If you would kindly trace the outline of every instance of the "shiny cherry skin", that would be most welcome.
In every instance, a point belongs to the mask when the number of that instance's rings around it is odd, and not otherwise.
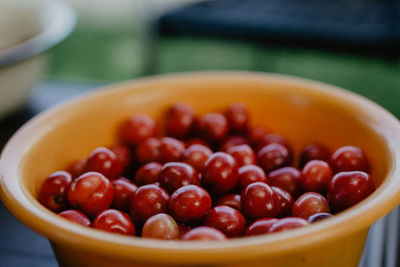
[[[66,171],[71,174],[72,178],[76,178],[83,174],[86,170],[87,168],[87,164],[88,160],[87,157],[83,157],[74,161],[66,167]]]
[[[150,162],[146,164],[145,164],[138,169],[135,176],[134,182],[139,186],[145,185],[148,184],[152,184],[158,182],[160,171],[161,173],[162,166],[160,163],[154,162]]]
[[[183,155],[185,151],[185,144],[181,141],[177,139],[169,137],[163,137],[161,140],[159,160],[160,162],[164,163],[176,161],[181,161],[183,157]]]
[[[275,186],[280,188],[286,191],[291,194],[294,198],[296,198],[302,193],[300,181],[301,176],[301,172],[297,169],[293,167],[284,167],[270,172],[268,178],[268,182],[271,186]]]
[[[321,160],[327,162],[329,162],[330,156],[331,158],[331,153],[330,149],[326,146],[322,144],[317,143],[313,143],[308,145],[303,148],[300,155],[299,164],[300,168],[303,168],[306,163],[312,160]]]
[[[292,216],[295,217],[300,217],[306,219],[307,219],[312,215],[316,214],[317,213],[329,213],[330,211],[329,204],[328,206],[328,201],[323,196],[318,193],[312,192],[307,192],[300,196],[295,202],[292,207]]]
[[[119,129],[119,135],[122,141],[130,145],[134,145],[134,146],[138,144],[145,139],[150,137],[154,137],[157,133],[156,124],[152,118],[144,114],[136,114],[131,117],[122,123]]]
[[[182,222],[190,222],[198,220],[208,213],[212,203],[211,198],[207,191],[200,187],[195,185],[186,185],[176,190],[171,196],[169,203],[169,208],[172,215],[177,221]]]
[[[309,222],[306,220],[302,218],[294,217],[288,217],[280,219],[271,226],[269,230],[269,233],[280,232],[292,229],[297,228],[303,227],[309,225]]]
[[[279,212],[279,206],[278,200],[276,195],[272,189],[268,184],[261,182],[256,182],[247,186],[243,191],[241,195],[241,199],[242,211],[249,219],[271,218],[276,217]]]
[[[87,171],[98,172],[102,174],[109,179],[116,178],[122,175],[125,167],[123,162],[118,158],[116,154],[109,149],[104,147],[99,147],[94,150],[91,153],[88,160],[88,164]]]
[[[333,215],[329,213],[318,213],[311,215],[308,219],[307,218],[308,222],[313,223],[323,220],[327,219],[328,218],[333,217]]]
[[[49,175],[43,182],[39,190],[38,197],[39,202],[46,207],[51,210],[55,212],[59,212],[67,208],[68,206],[67,196],[68,190],[72,181],[72,178],[70,173],[63,171],[58,171]]]
[[[125,212],[129,212],[130,206],[130,200],[132,196],[137,189],[137,186],[124,177],[120,177],[119,179],[116,179],[111,182],[114,188],[114,192],[115,192],[113,201],[112,206],[114,208]]]
[[[261,148],[257,154],[257,164],[267,173],[285,166],[289,164],[290,164],[290,156],[289,152],[286,147],[285,147],[280,144],[276,143],[272,143]]]
[[[272,133],[267,133],[267,134],[263,136],[260,140],[258,144],[258,148],[260,149],[265,146],[271,144],[276,143],[281,145],[285,147],[291,155],[292,150],[291,146],[288,140],[284,137],[278,134]]]
[[[197,127],[197,131],[200,136],[204,139],[210,142],[214,143],[222,141],[226,136],[228,132],[228,122],[223,114],[217,113],[206,113],[198,122]]]
[[[374,192],[375,188],[374,183],[369,174],[359,171],[354,171],[350,172],[342,172],[338,173],[333,177],[328,186],[328,190],[327,197],[333,211],[335,212],[339,212],[346,209],[351,207],[364,199]]]
[[[111,147],[110,146],[110,150],[114,152],[117,157],[117,161],[118,159],[124,167],[125,170],[129,166],[132,160],[132,154],[129,148],[125,145],[115,145]]]
[[[215,206],[209,211],[204,220],[203,225],[211,227],[219,230],[224,233],[228,237],[237,237],[242,235],[245,229],[246,225],[246,220],[244,216],[236,209],[232,208],[228,206]]]
[[[169,162],[164,165],[161,170],[159,177],[159,181],[161,186],[166,189],[169,193],[173,193],[177,189],[183,186],[191,184],[200,185],[200,181],[198,173],[191,165],[185,163],[179,162]]]
[[[106,209],[98,214],[94,220],[93,224],[93,228],[114,233],[126,235],[135,235],[136,231],[135,227],[130,217],[125,213],[115,209]]]
[[[259,166],[255,165],[246,165],[241,167],[240,167],[238,171],[239,178],[239,182],[238,182],[240,190],[242,191],[245,187],[252,183],[257,182],[261,182],[268,183],[268,179],[265,173]]]
[[[215,205],[218,206],[223,205],[228,206],[235,209],[239,211],[241,211],[241,195],[239,194],[227,194],[229,195],[225,195],[218,200]]]
[[[247,236],[252,236],[259,235],[268,234],[269,232],[270,227],[276,222],[279,220],[275,218],[262,218],[264,219],[259,219],[255,221],[251,224],[248,227],[245,231],[244,235]]]
[[[232,147],[226,152],[231,155],[236,161],[239,167],[246,165],[255,164],[256,164],[256,157],[253,150],[249,145],[245,144],[244,145],[240,145]]]
[[[228,106],[228,107],[225,113],[225,118],[226,116],[229,126],[230,130],[234,132],[246,132],[248,128],[249,122],[249,114],[246,106],[242,103],[233,103]]]
[[[290,193],[278,187],[273,186],[270,188],[272,188],[276,195],[278,200],[279,206],[279,210],[280,210],[277,216],[278,217],[280,218],[290,216],[293,204],[294,204],[294,200]]]
[[[90,220],[85,214],[78,210],[66,210],[61,212],[57,215],[59,215],[64,218],[74,222],[80,224],[84,226],[91,227],[92,224]]]
[[[180,239],[180,230],[178,225],[174,219],[169,215],[165,213],[161,213],[154,215],[147,219],[143,226],[142,231],[142,238],[149,238],[167,240],[176,240]]]
[[[230,136],[225,139],[222,143],[219,149],[220,151],[225,152],[227,153],[230,148],[236,146],[241,145],[248,144],[248,142],[246,138],[240,135],[233,135],[235,136]]]
[[[202,172],[205,166],[205,164],[208,159],[212,154],[213,153],[211,149],[210,149],[206,146],[198,144],[195,144],[188,147],[187,148],[184,153],[183,160],[185,163],[189,164],[195,168],[198,172]]]
[[[101,174],[96,172],[87,172],[76,179],[72,182],[68,192],[68,200],[71,206],[76,208],[80,210],[90,217],[94,217],[100,212],[110,207],[112,203],[114,196],[114,189],[110,181]]]
[[[330,166],[327,162],[319,160],[312,160],[307,162],[303,168],[301,172],[300,183],[304,191],[317,192],[322,194],[326,193],[328,185],[333,176],[332,170]]]
[[[370,165],[368,159],[363,151],[359,147],[353,146],[344,146],[335,151],[332,156],[330,160],[332,168],[334,173],[352,171],[362,171],[368,173],[370,169]]]
[[[152,137],[144,140],[139,143],[136,148],[136,157],[139,162],[143,163],[154,162],[158,162],[160,158],[160,152],[161,142],[158,138]]]
[[[136,190],[131,199],[130,205],[131,209],[130,209],[132,217],[137,223],[142,223],[146,221],[150,217],[156,214],[161,213],[166,213],[168,209],[168,202],[170,197],[166,190],[159,186],[155,184],[150,184],[141,186]]]
[[[190,241],[216,241],[225,240],[226,236],[220,231],[216,229],[210,227],[204,226],[199,226],[201,227],[197,227],[190,230],[182,236],[181,240]]]
[[[203,170],[201,183],[203,187],[213,194],[220,195],[228,192],[236,186],[238,182],[238,167],[236,162],[234,158],[230,155],[223,152],[218,152],[211,155],[207,161]]]
[[[252,147],[257,147],[260,143],[262,139],[268,132],[267,130],[261,127],[255,126],[251,127],[249,127],[247,134],[247,138],[249,142]]]
[[[187,148],[193,145],[198,144],[196,145],[201,145],[205,146],[209,148],[211,147],[209,143],[203,139],[199,138],[192,138],[188,140],[187,140],[185,145],[186,147]]]
[[[168,136],[174,137],[176,138],[183,139],[189,136],[192,132],[194,130],[196,118],[196,114],[193,108],[187,104],[181,103],[176,103],[166,112],[165,125],[166,131]]]

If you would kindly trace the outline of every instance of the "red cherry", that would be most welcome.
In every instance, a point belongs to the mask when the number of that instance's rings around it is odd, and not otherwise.
[[[177,189],[183,186],[191,184],[200,185],[200,181],[199,176],[197,172],[193,167],[188,164],[179,162],[169,162],[164,165],[161,170],[159,177],[159,181],[161,186],[171,193]]]
[[[312,215],[311,216],[307,218],[308,222],[313,223],[329,218],[334,216],[333,215],[329,213],[317,213]]]
[[[98,214],[95,219],[93,223],[93,228],[105,231],[126,235],[135,235],[136,231],[135,227],[132,221],[128,215],[118,210],[112,209],[107,209]]]
[[[137,189],[137,186],[130,182],[128,179],[122,177],[118,179],[116,179],[111,182],[114,188],[114,199],[112,205],[113,208],[124,211],[129,212],[130,206],[130,199],[134,193]]]
[[[322,144],[314,143],[315,144],[310,144],[303,148],[300,155],[300,161],[299,165],[301,169],[307,162],[308,162],[312,160],[321,160],[327,162],[329,161],[331,154],[330,150],[326,146]]]
[[[233,157],[228,154],[222,152],[218,152],[211,155],[207,161],[204,168],[201,182],[203,186],[208,189],[211,193],[216,194],[222,194],[228,192],[236,186],[238,182],[238,167]]]
[[[371,178],[367,173],[359,171],[355,171],[351,172],[342,172],[338,173],[333,177],[328,186],[328,190],[327,197],[333,211],[338,212],[346,209],[351,207],[364,199],[374,192],[375,188],[374,183]]]
[[[101,211],[109,208],[113,200],[114,196],[114,189],[110,181],[101,174],[96,172],[88,172],[75,179],[72,183],[69,189],[68,194],[68,200],[71,206],[75,207],[84,212],[87,216],[92,217],[96,216]]]
[[[110,146],[110,150],[114,152],[117,158],[117,160],[119,160],[124,167],[125,170],[130,164],[132,160],[132,154],[130,150],[127,146],[123,145],[116,145],[111,147]]]
[[[146,221],[150,217],[156,214],[160,213],[164,213],[167,211],[168,207],[169,196],[166,190],[157,185],[153,184],[149,184],[140,187],[136,190],[131,199],[131,214],[137,223],[141,223]]]
[[[270,172],[268,181],[271,186],[275,186],[280,188],[288,192],[289,193],[295,198],[301,194],[301,183],[300,185],[301,172],[297,169],[293,167],[284,167]]]
[[[99,147],[92,151],[89,157],[87,171],[98,172],[102,174],[108,178],[114,178],[118,177],[122,175],[124,171],[124,163],[117,158],[116,154],[109,149],[104,147]]]
[[[269,232],[270,227],[276,222],[279,220],[275,218],[263,218],[265,219],[261,219],[257,220],[250,225],[248,227],[246,230],[244,235],[246,236],[250,236],[259,235],[268,234]]]
[[[183,222],[189,222],[197,220],[203,217],[208,212],[211,207],[211,198],[207,191],[200,187],[195,185],[186,185],[176,190],[171,196],[169,203],[169,207],[173,217],[178,221]]]
[[[190,146],[186,149],[184,153],[184,157],[183,161],[192,166],[199,172],[202,172],[205,166],[205,164],[208,159],[212,154],[212,150],[207,147],[203,145],[197,144],[195,144]]]
[[[317,213],[326,213],[330,212],[328,201],[321,195],[317,193],[313,192],[307,192],[299,197],[295,202],[293,205],[292,210],[292,216],[307,219],[312,215],[316,214]]]
[[[278,217],[280,218],[290,216],[294,200],[290,193],[278,187],[273,186],[270,188],[272,188],[276,195],[278,200],[279,206],[280,207],[279,210],[280,210],[277,216]]]
[[[205,226],[201,226],[192,229],[182,236],[181,240],[192,241],[214,241],[225,240],[226,236],[220,231],[216,229],[209,227]]]
[[[130,145],[136,145],[140,142],[147,138],[155,136],[157,131],[155,123],[153,119],[146,115],[142,114],[136,114],[127,120],[123,122],[119,130],[120,139]]]
[[[219,150],[223,152],[228,152],[228,151],[230,148],[235,146],[247,144],[248,142],[246,138],[242,136],[238,135],[233,135],[235,136],[231,136],[225,139],[221,145]]]
[[[283,146],[288,150],[289,154],[291,154],[292,149],[290,144],[286,138],[278,134],[272,133],[267,133],[267,134],[263,136],[260,140],[258,144],[258,148],[260,149],[270,144],[277,143],[275,144],[279,144]]]
[[[252,149],[249,145],[245,144],[243,145],[235,146],[228,149],[228,154],[230,154],[236,161],[239,167],[246,165],[255,164],[256,164],[256,157],[253,150]]]
[[[168,240],[176,240],[180,238],[180,234],[178,225],[174,219],[170,215],[163,213],[158,214],[154,215],[147,219],[143,226],[142,231],[142,238],[148,238]]]
[[[152,184],[158,182],[159,175],[161,171],[162,165],[156,162],[151,162],[144,165],[137,170],[136,175],[134,180],[137,185],[142,186],[140,185]]]
[[[74,161],[69,165],[67,166],[66,171],[71,174],[72,178],[74,178],[78,177],[84,173],[86,171],[87,167],[87,162],[88,160],[85,156]]]
[[[190,106],[186,104],[182,103],[175,103],[167,112],[165,122],[167,135],[177,138],[183,139],[190,135],[194,127],[196,116],[194,109]]]
[[[57,171],[48,176],[43,182],[40,188],[38,195],[38,199],[40,203],[49,209],[56,212],[62,211],[68,207],[67,197],[67,193],[70,185],[72,181],[72,177],[68,172],[62,171]]]
[[[290,162],[290,157],[289,152],[286,147],[283,146],[277,143],[272,143],[261,148],[257,154],[257,161],[259,166],[262,167],[265,172],[268,173],[273,170],[278,169],[289,164]]]
[[[243,103],[233,103],[228,106],[228,107],[225,113],[229,126],[230,129],[235,132],[246,132],[249,124],[249,116],[247,108]]]
[[[242,191],[247,185],[248,185],[255,182],[261,182],[268,183],[268,179],[265,173],[259,166],[255,165],[246,165],[241,167],[240,167],[238,171],[239,177],[239,186]]]
[[[253,147],[257,147],[259,143],[260,143],[262,139],[268,132],[264,128],[255,126],[257,127],[251,127],[248,129],[247,136],[249,142]]]
[[[302,227],[309,225],[308,221],[302,218],[292,217],[288,217],[280,219],[271,226],[269,230],[269,233],[279,232]]]
[[[59,215],[64,218],[74,222],[80,224],[84,226],[91,227],[91,222],[89,218],[84,214],[81,212],[77,210],[66,210],[61,212],[60,211]]]
[[[190,147],[191,146],[196,144],[197,145],[201,145],[205,146],[209,148],[211,147],[209,143],[204,140],[200,138],[193,138],[187,141],[186,142],[186,148]]]
[[[210,210],[205,218],[204,223],[205,227],[206,226],[212,227],[219,230],[229,237],[234,237],[241,236],[246,226],[246,220],[242,214],[236,209],[226,206],[216,206]]]
[[[316,192],[323,194],[326,192],[329,182],[332,177],[332,172],[331,168],[327,162],[319,160],[312,160],[307,162],[303,169],[302,169],[300,181],[302,187],[305,191],[309,191]]]
[[[164,163],[182,160],[185,149],[185,146],[183,142],[174,138],[168,137],[163,137],[161,140],[159,160],[160,162]]]
[[[227,134],[228,132],[228,123],[226,119],[222,114],[218,113],[207,113],[200,119],[197,126],[197,130],[200,136],[201,136],[205,139],[211,142],[219,142],[223,140]]]
[[[228,206],[237,210],[241,211],[241,198],[240,194],[230,194],[222,197],[217,201],[215,205],[218,206],[223,205]]]
[[[335,173],[349,171],[358,171],[369,172],[370,167],[369,162],[366,156],[362,150],[358,147],[352,146],[344,146],[335,151],[331,158],[331,164],[333,169]]]
[[[160,152],[161,142],[158,138],[152,137],[144,140],[139,143],[136,149],[136,159],[142,163],[155,162],[159,161],[160,157]]]
[[[251,219],[268,218],[272,218],[276,216],[279,211],[278,200],[276,195],[270,186],[264,183],[260,182],[256,182],[249,185],[244,189],[242,193],[241,198],[242,211],[247,217]]]

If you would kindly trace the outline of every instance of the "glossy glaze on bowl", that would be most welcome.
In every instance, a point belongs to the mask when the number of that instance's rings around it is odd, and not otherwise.
[[[17,218],[34,230],[49,238],[61,266],[149,266],[172,265],[280,266],[356,266],[362,251],[369,226],[396,206],[400,199],[399,159],[400,151],[400,125],[396,118],[377,105],[355,94],[321,83],[286,76],[243,72],[204,72],[152,77],[116,85],[58,106],[37,116],[16,133],[5,148],[0,161],[1,195],[3,202]],[[166,108],[178,100],[192,105],[199,113],[221,110],[233,101],[242,101],[249,107],[254,125],[264,126],[288,137],[296,152],[309,142],[321,142],[329,145],[332,149],[349,144],[360,146],[369,156],[373,167],[371,175],[379,188],[366,200],[334,218],[300,229],[276,234],[218,242],[169,242],[128,237],[92,230],[67,221],[47,210],[36,201],[36,195],[42,180],[51,172],[64,168],[72,160],[88,154],[95,146],[112,144],[115,140],[115,131],[121,121],[133,113],[144,113],[161,120],[161,115]]]

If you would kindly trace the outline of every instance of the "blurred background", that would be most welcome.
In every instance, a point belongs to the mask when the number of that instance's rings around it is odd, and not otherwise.
[[[198,70],[242,70],[288,74],[330,83],[358,93],[382,105],[396,116],[400,118],[400,71],[399,58],[400,28],[400,4],[394,0],[354,0],[350,1],[300,0],[216,0],[212,1],[190,0],[64,0],[68,7],[72,6],[76,13],[76,17],[61,10],[45,8],[50,1],[40,0],[0,0],[0,100],[4,103],[15,97],[17,89],[12,86],[17,80],[26,80],[29,75],[45,66],[44,72],[24,85],[29,91],[16,106],[0,114],[0,150],[12,133],[31,117],[44,109],[61,101],[108,84],[149,75]],[[0,204],[0,229],[8,229],[0,233],[0,261],[2,266],[57,266],[47,240],[35,234],[20,224]],[[10,2],[26,8],[37,1],[42,2],[38,9],[61,20],[64,14],[68,22],[52,31],[64,34],[42,49],[36,49],[40,45],[32,44],[38,54],[46,51],[45,58],[32,69],[26,68],[15,74],[5,77],[16,68],[29,62],[26,58],[39,58],[32,51],[32,46],[19,47],[25,58],[16,58],[10,40],[16,40],[5,25],[13,25],[20,30],[33,25],[25,20],[27,13],[8,13]],[[371,233],[362,266],[397,266],[397,256],[398,215],[396,211],[387,218],[377,223]],[[47,21],[40,19],[40,25],[45,25]],[[33,37],[26,33],[25,40]],[[22,43],[24,38],[17,39]]]

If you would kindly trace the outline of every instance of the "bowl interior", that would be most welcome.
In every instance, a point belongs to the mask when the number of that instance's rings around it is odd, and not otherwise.
[[[400,132],[398,121],[382,108],[363,98],[348,92],[319,83],[277,75],[238,73],[204,73],[150,78],[118,85],[51,109],[32,120],[15,135],[5,149],[0,164],[2,194],[4,202],[18,218],[31,227],[53,240],[102,249],[101,244],[112,244],[116,247],[103,247],[104,253],[117,253],[129,257],[143,252],[139,248],[150,247],[163,249],[169,253],[173,250],[178,254],[180,250],[209,250],[213,248],[249,246],[262,243],[269,244],[271,250],[286,249],[326,239],[365,229],[395,206],[399,200],[399,182],[394,177],[399,174],[397,163],[400,146],[397,136]],[[230,102],[239,101],[245,103],[251,112],[251,124],[265,127],[288,138],[296,152],[296,160],[302,147],[313,142],[325,143],[333,150],[344,145],[356,145],[365,150],[371,162],[372,170],[371,174],[379,189],[366,200],[333,219],[302,229],[260,238],[246,238],[214,244],[176,244],[118,236],[81,227],[55,216],[35,200],[41,183],[51,172],[62,169],[73,160],[89,154],[94,147],[115,144],[117,128],[123,120],[135,113],[144,113],[156,118],[161,124],[163,113],[172,103],[180,101],[192,105],[199,114],[214,111],[222,111]],[[313,238],[303,238],[301,242],[284,242],[307,235]],[[229,258],[229,250],[221,250]],[[272,246],[272,242],[279,242],[278,246]],[[137,248],[136,252],[132,252],[132,247]]]

